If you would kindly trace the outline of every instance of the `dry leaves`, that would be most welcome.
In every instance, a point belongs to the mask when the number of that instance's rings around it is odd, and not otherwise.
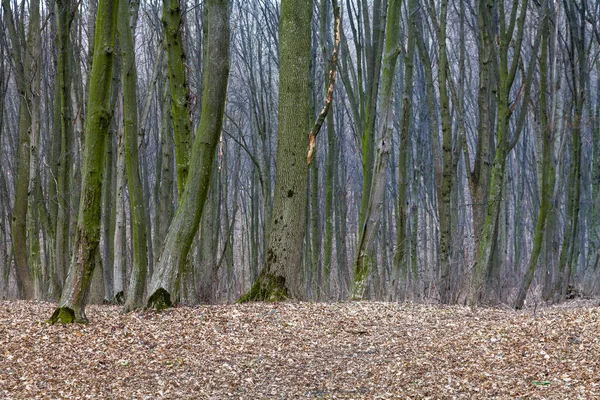
[[[171,309],[159,314],[152,312],[122,315],[116,306],[89,306],[90,325],[51,326],[43,322],[53,313],[53,303],[0,302],[0,398],[117,398],[278,399],[301,398],[345,399],[448,398],[554,398],[585,399],[600,398],[600,309],[587,304],[518,312],[507,310],[365,302],[326,304],[292,303],[211,306]]]

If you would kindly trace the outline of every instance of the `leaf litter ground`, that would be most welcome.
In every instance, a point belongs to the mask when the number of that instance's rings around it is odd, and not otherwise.
[[[323,304],[288,303],[208,306],[174,308],[158,314],[153,312],[121,314],[115,306],[88,306],[89,325],[53,326],[44,322],[52,313],[54,304],[17,301],[0,303],[0,398],[101,398],[288,399],[293,398],[352,399],[422,398],[447,399],[461,398],[586,399],[600,398],[600,308],[589,302],[579,301],[565,306],[515,312],[510,310],[369,302]]]

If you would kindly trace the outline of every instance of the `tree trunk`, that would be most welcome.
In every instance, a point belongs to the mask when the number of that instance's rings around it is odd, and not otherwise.
[[[279,85],[277,165],[274,202],[266,255],[263,267],[259,276],[248,293],[241,298],[240,302],[265,300],[276,301],[289,297],[304,298],[300,275],[302,259],[302,248],[305,232],[307,171],[306,158],[306,136],[309,130],[308,116],[310,108],[309,101],[309,85],[311,58],[310,24],[312,11],[312,3],[302,0],[283,0],[281,5],[280,28],[280,47],[279,60],[280,64]]]
[[[407,49],[404,62],[405,69],[404,74],[404,90],[403,94],[398,165],[398,212],[397,225],[396,252],[394,258],[394,267],[392,277],[391,295],[393,300],[396,300],[400,289],[401,281],[406,279],[407,265],[408,260],[406,256],[407,244],[407,224],[409,216],[407,197],[408,176],[407,155],[411,150],[409,144],[409,132],[411,123],[413,85],[413,71],[415,51],[415,30],[417,28],[414,22],[414,13],[417,12],[416,7],[416,0],[409,0],[408,9],[409,20],[408,27],[408,39]]]
[[[208,0],[205,21],[208,26],[205,47],[207,56],[204,73],[202,115],[193,146],[188,180],[194,183],[186,186],[177,211],[168,231],[162,252],[151,281],[147,305],[158,310],[172,305],[171,296],[175,291],[178,279],[181,275],[193,238],[197,231],[210,184],[215,151],[221,131],[224,111],[229,69],[229,8],[227,0]]]
[[[181,201],[188,174],[190,158],[190,150],[192,142],[192,135],[191,114],[189,104],[188,84],[186,77],[186,61],[181,33],[183,24],[181,17],[180,0],[163,0],[163,12],[162,21],[165,33],[168,63],[168,70],[171,98],[171,110],[174,135],[178,198]]]
[[[90,82],[85,149],[84,153],[80,207],[75,239],[74,254],[60,302],[50,320],[52,322],[70,323],[75,322],[87,322],[85,307],[94,267],[100,260],[99,248],[101,209],[101,197],[104,161],[104,148],[111,118],[109,102],[116,28],[118,0],[100,0],[98,5],[94,57]]]
[[[58,70],[57,78],[59,82],[60,129],[60,156],[58,160],[57,190],[58,196],[58,209],[56,221],[56,236],[55,263],[58,287],[61,291],[64,283],[66,272],[68,268],[69,248],[69,236],[71,200],[71,176],[73,160],[73,134],[71,88],[71,48],[69,44],[72,0],[58,0],[57,4],[58,10]]]
[[[139,171],[138,140],[139,130],[138,126],[137,79],[133,34],[130,24],[130,14],[136,13],[135,9],[130,10],[127,0],[120,0],[118,22],[119,41],[121,53],[121,77],[123,97],[124,140],[125,148],[125,162],[129,192],[129,199],[132,222],[132,237],[133,263],[124,311],[128,312],[143,306],[143,298],[146,285],[147,264],[148,262],[145,205],[143,190]]]
[[[12,57],[16,67],[16,80],[19,96],[18,149],[15,188],[15,200],[13,209],[11,230],[12,236],[17,288],[21,297],[25,299],[32,299],[34,295],[34,282],[30,270],[28,256],[27,231],[28,194],[30,166],[30,130],[32,126],[32,118],[31,111],[33,107],[32,90],[31,83],[36,66],[33,56],[33,41],[34,31],[40,30],[35,24],[39,25],[39,18],[30,18],[27,41],[17,33],[14,23],[14,19],[9,0],[2,0],[3,7],[12,47]],[[32,11],[37,7],[32,4]],[[24,56],[20,48],[24,48]]]
[[[373,170],[373,187],[370,192],[371,196],[364,220],[364,224],[360,226],[360,232],[356,256],[352,293],[352,298],[358,300],[364,297],[370,264],[375,260],[374,245],[382,211],[391,144],[391,136],[393,129],[393,90],[397,57],[400,51],[399,34],[401,7],[401,0],[392,0],[388,8],[386,32],[386,44],[383,65],[381,104],[381,127],[382,131],[377,148],[377,156],[375,166]]]
[[[533,247],[527,269],[520,286],[515,303],[515,309],[522,309],[526,296],[534,276],[538,263],[538,259],[541,252],[546,232],[546,223],[549,212],[552,205],[552,198],[554,190],[555,172],[553,165],[553,131],[552,114],[549,119],[547,94],[548,88],[548,71],[547,67],[549,34],[549,14],[547,10],[548,6],[547,1],[544,1],[543,11],[546,17],[542,23],[542,46],[540,62],[540,104],[539,102],[541,123],[540,124],[542,143],[541,142],[542,156],[541,167],[542,171],[541,182],[541,202],[538,214],[533,241]]]

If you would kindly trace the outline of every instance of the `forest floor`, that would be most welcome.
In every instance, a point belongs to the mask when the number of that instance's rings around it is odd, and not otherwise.
[[[287,303],[181,307],[164,311],[122,314],[116,306],[89,306],[87,313],[91,323],[87,325],[50,325],[44,322],[52,313],[54,304],[18,301],[0,303],[0,398],[63,398],[280,399],[303,398],[336,399],[465,398],[600,399],[600,309],[597,302],[579,300],[562,306],[516,311],[512,310],[368,302],[322,304],[306,303]]]

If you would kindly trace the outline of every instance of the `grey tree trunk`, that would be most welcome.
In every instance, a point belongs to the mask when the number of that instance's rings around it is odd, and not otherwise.
[[[393,129],[393,86],[395,75],[395,70],[397,58],[400,52],[399,34],[401,6],[401,0],[392,0],[387,11],[386,41],[383,65],[381,104],[381,133],[377,148],[377,156],[373,172],[373,187],[369,192],[371,197],[365,215],[363,224],[360,228],[360,232],[356,256],[352,293],[352,299],[362,299],[365,293],[370,264],[375,260],[375,240],[382,212],[391,143],[391,136]]]

